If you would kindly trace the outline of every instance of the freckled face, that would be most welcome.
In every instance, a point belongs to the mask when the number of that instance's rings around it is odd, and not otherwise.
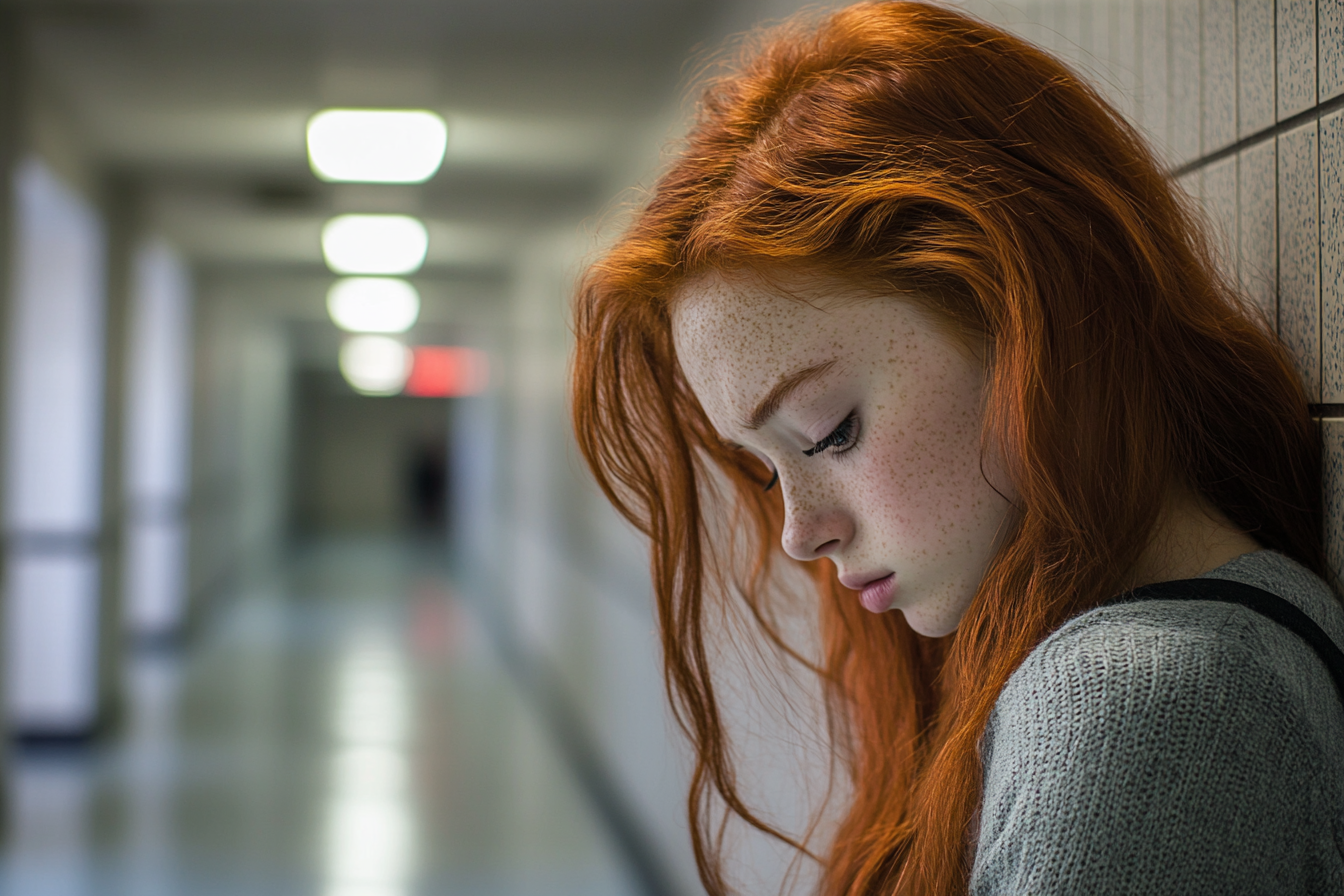
[[[711,276],[683,289],[673,312],[673,340],[687,381],[720,435],[756,454],[777,471],[786,509],[782,548],[801,561],[830,557],[843,581],[871,611],[901,609],[916,632],[939,637],[956,629],[997,546],[1012,507],[984,478],[1008,494],[1006,479],[988,455],[980,472],[984,367],[907,300],[863,296],[830,279],[810,282],[805,301],[779,295],[759,280]],[[761,419],[762,401],[783,382],[787,388],[773,413]]]

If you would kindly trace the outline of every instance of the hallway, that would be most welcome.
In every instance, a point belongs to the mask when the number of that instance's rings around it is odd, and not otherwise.
[[[712,75],[746,29],[832,0],[0,0],[0,708],[0,896],[704,896],[687,815],[695,758],[669,707],[648,544],[599,491],[574,440],[567,389],[574,339],[571,305],[578,276],[619,234],[691,124],[695,81]],[[1344,3],[1324,0],[948,0],[1041,45],[1093,84],[1154,148],[1205,222],[1223,272],[1277,329],[1308,386],[1326,451],[1326,510],[1332,566],[1344,568],[1344,47]],[[745,632],[747,603],[727,600],[706,647],[742,789],[762,817],[797,836],[848,796],[839,770],[815,676],[782,672]],[[730,882],[744,896],[810,892],[821,867],[743,822],[724,827]],[[813,659],[816,601],[782,601],[783,630]]]
[[[95,747],[27,747],[12,756],[12,835],[0,869],[0,892],[25,896],[156,896],[160,894],[283,896],[405,896],[416,894],[608,896],[638,892],[557,746],[504,667],[471,601],[454,591],[438,544],[371,537],[320,540],[302,549],[280,574],[247,586],[219,605],[180,651],[161,648],[129,658],[125,721],[121,735]]]

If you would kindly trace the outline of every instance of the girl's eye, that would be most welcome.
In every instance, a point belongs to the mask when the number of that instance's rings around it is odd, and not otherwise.
[[[775,469],[771,478],[762,491],[768,492],[777,484],[779,477],[778,469]]]
[[[831,433],[815,444],[812,448],[804,450],[805,456],[812,456],[831,448],[837,449],[832,454],[841,454],[853,448],[857,440],[858,419],[856,411],[852,411]]]

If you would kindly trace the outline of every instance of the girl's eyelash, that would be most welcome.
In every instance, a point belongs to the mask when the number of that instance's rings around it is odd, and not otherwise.
[[[841,423],[829,434],[810,448],[803,451],[804,455],[811,457],[833,447],[833,454],[842,454],[852,449],[857,443],[857,434],[858,420],[857,411],[851,411]],[[773,469],[771,478],[762,490],[769,493],[779,481],[779,474],[778,469]]]
[[[834,454],[844,453],[854,447],[856,443],[856,432],[858,420],[856,411],[851,411],[849,415],[829,434],[815,444],[812,448],[804,450],[805,456],[812,456],[822,452],[829,448],[835,448]]]

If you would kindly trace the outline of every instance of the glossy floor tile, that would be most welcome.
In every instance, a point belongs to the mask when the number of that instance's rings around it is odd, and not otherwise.
[[[634,892],[622,864],[548,735],[501,665],[469,602],[456,595],[433,547],[353,539],[310,547],[273,583],[248,589],[215,612],[182,652],[134,656],[128,671],[129,704],[122,733],[104,745],[81,749],[22,751],[12,757],[9,835],[0,869],[0,891],[17,896],[158,896],[162,894],[277,896],[477,896],[615,896]]]

